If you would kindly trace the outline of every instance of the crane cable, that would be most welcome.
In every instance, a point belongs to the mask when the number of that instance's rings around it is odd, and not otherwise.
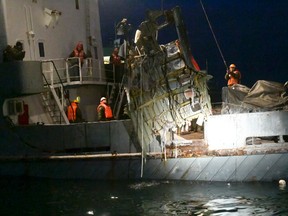
[[[204,13],[209,26],[215,41],[217,46],[218,50],[219,51],[222,58],[224,64],[226,68],[227,69],[228,69],[227,64],[222,52],[216,37],[210,22],[207,14],[203,4],[202,1],[203,0],[200,0],[200,3],[202,7]]]

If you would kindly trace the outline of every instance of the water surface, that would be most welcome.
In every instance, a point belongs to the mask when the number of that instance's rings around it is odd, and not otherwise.
[[[279,187],[278,182],[268,183],[237,183],[213,182],[167,181],[108,181],[74,180],[57,180],[22,178],[0,178],[2,201],[0,205],[1,215],[73,215],[77,216],[86,215],[98,215],[102,216],[123,215],[214,215],[288,215],[288,196],[287,189]]]

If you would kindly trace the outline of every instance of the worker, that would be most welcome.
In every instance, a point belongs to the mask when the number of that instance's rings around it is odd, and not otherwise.
[[[17,41],[15,46],[13,47],[9,45],[8,45],[3,52],[3,62],[20,61],[22,61],[24,59],[25,55],[25,51],[23,49],[23,43],[19,41]]]
[[[121,65],[121,59],[119,55],[118,56],[119,50],[117,47],[115,47],[111,55],[110,56],[109,62],[112,64],[115,64],[113,65],[117,66]]]
[[[78,42],[76,46],[70,54],[69,57],[68,61],[69,63],[69,71],[70,81],[79,81],[80,79],[80,72],[82,67],[84,63],[84,59],[85,59],[88,57],[84,51],[83,44],[82,42]],[[81,65],[81,68],[80,67]]]
[[[99,106],[97,108],[98,120],[101,121],[106,121],[111,120],[113,119],[113,115],[111,107],[107,104],[107,99],[105,97],[101,97]]]
[[[116,26],[116,33],[119,37],[120,35],[120,39],[123,38],[129,45],[130,43],[130,33],[132,28],[131,24],[128,23],[128,19],[127,18],[123,18]]]
[[[79,103],[80,101],[78,96],[77,99],[76,99],[72,102],[71,103],[68,107],[67,112],[67,116],[70,123],[76,123],[81,122],[83,121],[82,117],[82,113],[79,106]]]
[[[227,85],[229,86],[233,86],[235,84],[240,84],[241,76],[241,74],[239,70],[237,69],[235,64],[232,64],[228,67],[230,68],[226,71],[225,78],[228,82]]]
[[[87,59],[87,56],[85,52],[84,51],[83,44],[82,42],[78,42],[76,46],[70,54],[69,57],[78,57],[80,60],[81,66],[83,66],[84,60],[86,57]]]

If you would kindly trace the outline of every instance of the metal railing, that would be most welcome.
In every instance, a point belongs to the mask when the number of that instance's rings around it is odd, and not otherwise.
[[[124,63],[122,69],[123,70],[116,71],[115,66],[110,64],[105,68],[105,72],[99,62],[94,60],[91,58],[86,58],[81,64],[80,58],[72,57],[73,58],[61,59],[54,59],[42,61],[42,72],[44,81],[44,85],[49,88],[59,109],[62,117],[64,118],[64,122],[68,123],[67,117],[64,112],[64,107],[71,102],[69,101],[64,103],[67,94],[66,89],[70,85],[95,84],[107,85],[107,97],[111,97],[118,96],[110,103],[115,104],[116,108],[114,108],[115,112],[117,107],[118,117],[124,94],[123,83],[123,79]],[[57,88],[60,94],[58,96],[56,93]],[[119,91],[116,95],[115,89]],[[115,88],[119,86],[119,88]]]
[[[76,84],[75,81],[81,84],[84,82],[107,82],[105,74],[99,61],[91,58],[87,58],[83,60],[82,64],[79,57],[72,57],[65,59],[54,59],[42,61],[42,71],[49,85],[54,85],[63,83],[68,84]],[[58,71],[58,75],[57,72],[55,72]]]
[[[65,105],[64,100],[68,100],[69,105],[71,105],[70,99],[64,96],[68,94],[68,93],[64,87],[62,79],[61,80],[59,72],[55,64],[52,60],[50,61],[45,61],[44,63],[50,63],[50,66],[52,66],[58,81],[59,85],[58,87],[60,87],[59,90],[60,95],[58,95],[55,88],[54,87],[54,79],[51,79],[52,81],[50,84],[48,80],[44,73],[42,72],[43,78],[45,81],[45,85],[50,88],[49,89],[53,96],[53,101],[55,101],[57,105],[60,114],[58,117],[54,115],[58,112],[54,109],[51,109],[51,101],[42,94],[42,99],[45,100],[45,104],[53,121],[56,123],[57,122],[61,124],[63,117],[64,122],[69,125],[69,122],[64,109]],[[49,77],[51,78],[55,77],[54,76],[52,72],[52,76]],[[43,70],[43,64],[41,66],[43,71]]]

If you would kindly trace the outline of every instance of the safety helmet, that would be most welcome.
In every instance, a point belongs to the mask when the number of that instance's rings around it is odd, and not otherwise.
[[[75,100],[72,102],[79,103],[80,103],[80,96],[77,96]]]
[[[232,64],[228,67],[231,68],[236,68],[236,65],[234,64]]]
[[[101,97],[100,102],[103,102],[101,101],[106,100],[106,97]]]
[[[77,96],[76,99],[80,104],[80,96]]]
[[[127,18],[123,18],[121,22],[122,23],[124,23],[128,21]]]

